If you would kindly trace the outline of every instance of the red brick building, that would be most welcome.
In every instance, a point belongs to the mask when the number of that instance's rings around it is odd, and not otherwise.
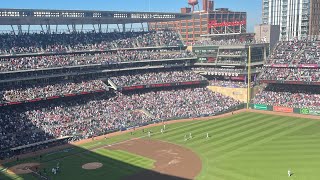
[[[193,42],[199,40],[201,35],[208,34],[214,34],[237,33],[246,33],[246,24],[247,16],[246,12],[239,12],[231,11],[227,8],[220,8],[214,9],[214,2],[210,0],[202,0],[203,4],[202,6],[202,10],[194,11],[192,12],[191,8],[181,8],[181,13],[189,13],[193,16],[189,19],[184,20],[163,22],[153,23],[148,24],[150,30],[154,30],[167,28],[179,30],[185,42]]]

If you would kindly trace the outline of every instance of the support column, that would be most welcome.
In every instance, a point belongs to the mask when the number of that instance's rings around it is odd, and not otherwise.
[[[43,25],[42,24],[40,25],[42,32],[44,32]]]
[[[72,31],[75,32],[76,32],[76,25],[74,24],[72,24]]]
[[[102,31],[100,22],[98,25],[98,30],[100,34]]]
[[[18,29],[18,34],[22,34],[22,25],[17,25]]]
[[[126,32],[126,24],[122,24],[122,32]]]
[[[12,30],[14,34],[15,35],[16,35],[15,31],[13,27],[13,25],[11,25]]]
[[[47,26],[46,24],[46,27],[47,33],[51,33],[51,27],[49,23]]]

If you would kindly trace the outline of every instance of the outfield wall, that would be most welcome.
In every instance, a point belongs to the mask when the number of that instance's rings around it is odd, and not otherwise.
[[[220,93],[226,96],[232,97],[233,98],[242,102],[247,102],[247,88],[236,88],[228,87],[212,86],[208,86],[208,90],[209,89],[212,91]]]
[[[251,108],[256,110],[271,111],[277,112],[290,113],[301,114],[305,115],[309,115],[320,116],[320,109],[314,110],[315,109],[303,108],[295,108],[287,107],[277,106],[273,106],[262,104],[250,104],[250,106]]]

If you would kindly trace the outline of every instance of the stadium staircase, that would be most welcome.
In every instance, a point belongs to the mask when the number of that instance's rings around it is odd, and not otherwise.
[[[155,119],[155,116],[154,116],[149,112],[145,109],[140,109],[139,111],[143,113],[147,116],[153,119]]]
[[[137,38],[136,40],[136,43],[138,46],[135,45],[135,47],[142,47],[140,42]]]
[[[293,59],[300,59],[298,57],[303,53],[305,52],[306,48],[307,45],[305,43],[302,48],[301,46],[301,50],[300,48],[299,51],[298,51],[294,54]]]
[[[115,43],[112,43],[112,47],[113,49],[117,49],[117,47]]]
[[[115,90],[118,90],[118,86],[109,79],[108,78],[108,83],[111,87],[112,88]]]

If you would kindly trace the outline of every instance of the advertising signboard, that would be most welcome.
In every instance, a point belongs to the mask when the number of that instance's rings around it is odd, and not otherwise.
[[[277,112],[292,113],[293,113],[293,108],[286,107],[274,106],[273,109],[273,111]]]
[[[301,108],[300,110],[300,114],[310,115],[308,114],[310,113],[308,108]]]
[[[254,106],[254,109],[261,110],[268,110],[268,109],[267,105],[259,104],[254,104],[253,108]]]
[[[309,109],[309,114],[312,115],[320,116],[320,110],[315,110]]]

